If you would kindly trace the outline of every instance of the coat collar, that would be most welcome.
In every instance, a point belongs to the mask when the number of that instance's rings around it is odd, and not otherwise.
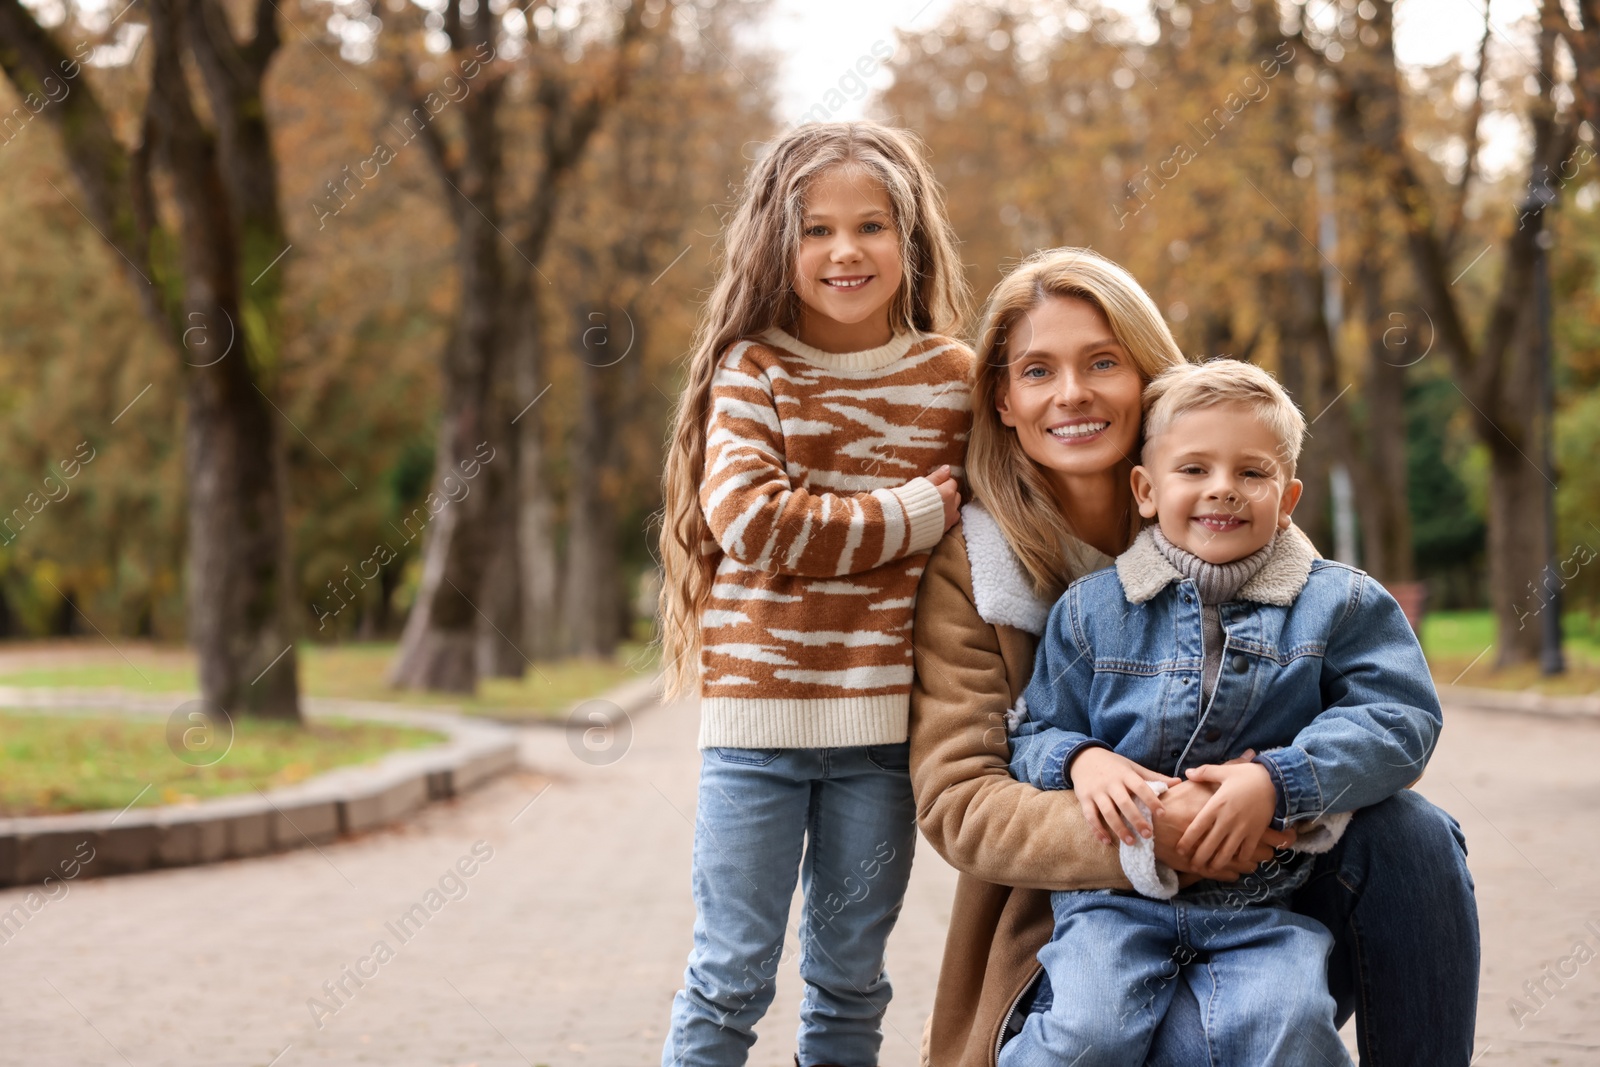
[[[1279,534],[1277,545],[1267,563],[1241,587],[1235,599],[1281,606],[1292,604],[1306,583],[1317,552],[1297,526],[1293,526]],[[1166,558],[1155,544],[1148,526],[1138,536],[1133,545],[1116,560],[1116,569],[1127,599],[1130,603],[1142,603],[1151,599],[1172,582],[1183,580],[1182,575]]]
[[[970,567],[975,606],[981,618],[989,624],[1015,627],[1037,636],[1043,634],[1053,601],[1037,594],[1026,571],[1011,548],[997,519],[975,500],[962,507],[962,527]],[[1073,541],[1069,546],[1069,560],[1075,573],[1082,576],[1110,565],[1110,558],[1081,542]]]

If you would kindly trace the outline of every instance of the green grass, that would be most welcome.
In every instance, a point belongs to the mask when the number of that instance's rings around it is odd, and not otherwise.
[[[0,711],[0,817],[43,814],[168,804],[289,785],[333,768],[373,760],[393,751],[435,744],[446,739],[436,732],[402,726],[337,719],[318,720],[302,726],[235,718],[231,745],[212,765],[194,766],[177,757],[167,743],[167,721],[157,718]]]
[[[1495,620],[1489,611],[1435,612],[1423,616],[1421,640],[1436,682],[1501,689],[1533,690],[1554,695],[1579,695],[1600,692],[1600,621],[1588,615],[1570,614],[1563,619],[1563,644],[1567,673],[1549,678],[1540,675],[1537,663],[1495,670]]]
[[[497,678],[483,680],[473,696],[393,690],[384,681],[396,649],[392,643],[329,646],[303,645],[298,651],[302,691],[309,696],[386,701],[421,707],[455,705],[468,713],[509,720],[557,718],[580,701],[655,670],[657,659],[654,647],[641,644],[624,645],[612,660],[577,659],[530,666],[519,679]],[[199,688],[193,654],[186,649],[119,641],[117,651],[98,641],[51,642],[49,660],[36,665],[0,667],[0,686],[37,687],[114,688],[147,692],[193,692]],[[25,650],[28,646],[12,645],[11,649]]]

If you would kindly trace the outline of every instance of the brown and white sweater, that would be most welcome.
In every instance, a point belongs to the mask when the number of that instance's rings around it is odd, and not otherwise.
[[[901,334],[879,349],[843,354],[824,353],[776,329],[724,352],[714,373],[701,504],[714,539],[704,550],[717,557],[712,597],[703,615],[701,747],[781,748],[857,746],[905,741],[913,670],[911,628],[917,587],[929,551],[943,534],[943,508],[937,489],[923,476],[947,463],[959,479],[970,425],[969,392],[973,356],[960,342],[930,334]]]

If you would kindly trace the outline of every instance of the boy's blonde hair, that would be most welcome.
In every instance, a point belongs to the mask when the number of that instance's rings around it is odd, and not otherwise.
[[[973,419],[965,468],[974,496],[996,520],[1038,594],[1053,601],[1078,574],[1072,573],[1067,547],[1072,531],[1043,469],[1023,451],[1015,430],[1003,424],[994,403],[1007,377],[1012,354],[1009,343],[1023,317],[1051,299],[1078,299],[1102,311],[1116,339],[1122,344],[1145,383],[1185,359],[1155,303],[1128,270],[1089,249],[1065,247],[1038,251],[998,283],[988,300],[978,338],[978,357],[971,404]],[[1126,539],[1131,543],[1140,523],[1138,513],[1132,510]]]
[[[1143,394],[1145,442],[1167,431],[1173,421],[1184,413],[1234,402],[1248,407],[1268,428],[1279,442],[1277,457],[1286,472],[1284,482],[1293,479],[1307,426],[1303,415],[1273,375],[1258,365],[1224,356],[1202,362],[1174,365],[1151,381]]]
[[[710,408],[710,387],[719,356],[731,345],[775,326],[793,334],[802,307],[794,288],[806,191],[815,179],[839,166],[855,167],[881,182],[890,199],[904,277],[888,308],[893,331],[953,332],[966,309],[967,286],[941,192],[914,134],[869,121],[806,124],[791,130],[772,143],[751,169],[738,205],[725,231],[717,280],[701,319],[667,447],[663,524],[659,544],[663,581],[659,607],[667,698],[694,693],[698,686],[701,648],[700,614],[708,600],[715,569],[715,548],[699,500]]]

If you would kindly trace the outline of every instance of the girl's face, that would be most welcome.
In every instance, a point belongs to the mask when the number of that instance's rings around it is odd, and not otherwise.
[[[1005,345],[1009,361],[994,402],[1002,422],[1016,431],[1021,448],[1035,462],[1058,477],[1070,479],[1102,475],[1121,465],[1134,464],[1142,416],[1141,399],[1144,382],[1130,355],[1118,341],[1101,309],[1080,298],[1050,297],[1018,320]]]
[[[802,230],[794,287],[802,306],[797,332],[800,340],[828,352],[858,351],[887,343],[892,335],[888,310],[903,281],[899,234],[895,231],[891,200],[882,183],[863,168],[845,165],[831,169],[814,178],[804,196]]]

